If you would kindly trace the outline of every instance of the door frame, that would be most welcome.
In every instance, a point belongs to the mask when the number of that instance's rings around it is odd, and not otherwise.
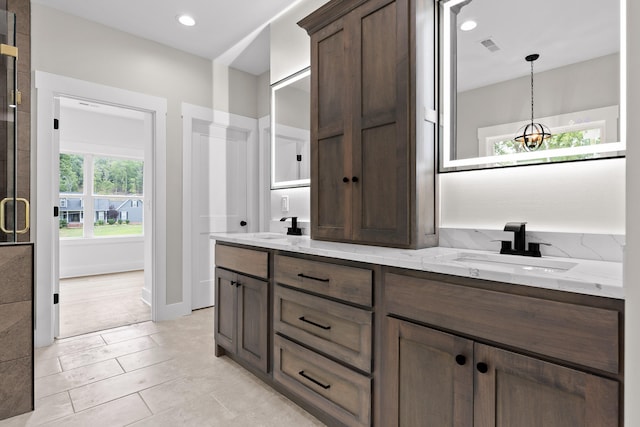
[[[210,126],[238,130],[247,133],[247,232],[255,232],[260,230],[259,217],[259,192],[258,183],[260,163],[259,158],[258,120],[252,118],[229,113],[187,103],[182,103],[183,133],[183,166],[182,170],[183,198],[182,224],[183,248],[182,268],[183,288],[183,302],[189,303],[189,312],[191,312],[193,287],[196,286],[197,270],[197,222],[188,220],[197,209],[194,191],[197,188],[192,181],[192,157],[193,131],[196,126],[196,122],[204,122]]]
[[[174,318],[181,314],[182,303],[167,305],[166,298],[166,124],[167,99],[35,70],[34,75],[35,95],[37,110],[32,149],[36,152],[35,165],[32,169],[32,182],[36,184],[31,193],[35,221],[33,229],[36,244],[35,267],[36,300],[35,345],[39,347],[51,344],[55,338],[56,320],[53,298],[57,267],[52,260],[57,259],[58,241],[54,237],[58,219],[53,217],[52,207],[57,205],[58,189],[52,184],[58,181],[50,179],[57,167],[59,147],[55,146],[54,129],[54,97],[61,96],[96,100],[97,102],[150,112],[153,117],[153,140],[145,150],[151,153],[150,177],[152,184],[152,193],[145,197],[150,214],[152,232],[150,239],[145,239],[145,247],[150,240],[150,260],[145,256],[145,271],[150,263],[152,298],[152,321]]]

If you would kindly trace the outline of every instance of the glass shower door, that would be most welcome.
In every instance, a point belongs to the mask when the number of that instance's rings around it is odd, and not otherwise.
[[[0,10],[0,244],[29,240],[29,200],[24,197],[18,197],[20,184],[19,180],[18,159],[19,152],[18,147],[17,129],[18,107],[21,101],[21,97],[17,87],[17,67],[18,51],[16,44],[15,14]]]

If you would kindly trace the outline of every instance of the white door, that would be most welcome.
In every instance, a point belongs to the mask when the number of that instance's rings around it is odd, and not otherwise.
[[[248,166],[247,149],[247,132],[211,126],[207,134],[194,132],[192,136],[192,187],[194,215],[192,218],[194,235],[192,255],[192,270],[196,275],[192,289],[192,309],[214,306],[214,273],[215,269],[214,258],[215,242],[209,238],[212,232],[243,232],[247,231],[247,178]]]

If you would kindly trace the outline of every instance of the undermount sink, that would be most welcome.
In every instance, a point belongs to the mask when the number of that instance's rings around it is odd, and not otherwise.
[[[253,236],[254,238],[262,240],[271,240],[286,239],[287,235],[283,234],[273,233],[258,233]]]
[[[520,256],[496,254],[462,253],[458,253],[452,261],[464,262],[470,264],[478,264],[500,266],[511,268],[516,268],[528,271],[537,271],[553,273],[554,272],[564,272],[569,270],[577,265],[577,263],[572,262]]]

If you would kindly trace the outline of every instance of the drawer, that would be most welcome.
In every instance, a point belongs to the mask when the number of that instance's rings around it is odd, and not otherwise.
[[[268,252],[259,251],[250,249],[229,246],[217,244],[215,248],[215,262],[216,266],[235,271],[262,278],[268,278]]]
[[[279,255],[275,256],[275,278],[276,282],[364,306],[372,306],[372,283],[373,273],[369,269],[344,266],[326,262],[309,260]]]
[[[279,335],[274,335],[274,380],[320,409],[332,416],[347,426],[371,426],[371,379],[355,372],[326,358],[306,349]]]
[[[274,330],[332,356],[366,372],[371,372],[372,358],[372,324],[373,314],[369,311],[360,309],[312,295],[279,286],[276,286],[274,296]]]
[[[431,325],[479,338],[616,374],[620,371],[619,336],[620,327],[618,311],[507,293],[452,284],[424,278],[419,278],[390,273],[385,275],[384,288],[387,312]]]

